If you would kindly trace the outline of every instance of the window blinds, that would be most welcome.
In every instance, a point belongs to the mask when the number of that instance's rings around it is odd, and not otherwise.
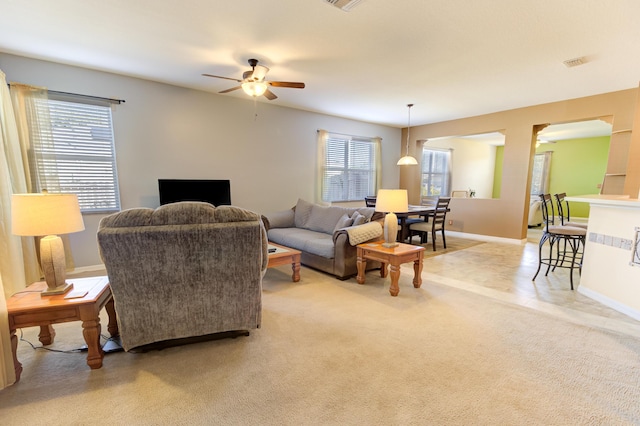
[[[37,177],[41,190],[45,189],[51,192],[72,193],[77,194],[82,212],[99,212],[116,211],[120,209],[119,194],[117,180],[111,110],[110,106],[89,104],[52,99],[40,100],[36,103],[37,114],[48,115],[51,124],[50,131],[43,132],[32,128],[32,132],[36,133],[32,139]]]
[[[336,135],[328,135],[325,152],[325,162],[322,191],[322,199],[329,202],[342,201],[362,201],[366,195],[376,194],[376,169],[375,147],[372,140],[364,138],[347,138]]]

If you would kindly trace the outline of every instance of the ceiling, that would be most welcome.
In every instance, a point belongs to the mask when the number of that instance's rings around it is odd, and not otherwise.
[[[191,0],[183,2],[172,0],[3,0],[0,18],[0,51],[121,74],[217,93],[236,84],[232,81],[203,77],[203,73],[239,78],[248,68],[247,59],[256,58],[270,70],[266,80],[306,82],[306,89],[272,88],[278,99],[263,102],[398,127],[407,127],[407,103],[415,104],[410,113],[413,126],[637,87],[640,76],[640,2],[636,0],[405,0],[399,1],[363,0],[348,13],[322,0]],[[585,64],[567,68],[562,61],[582,57]],[[247,97],[241,90],[219,96]]]

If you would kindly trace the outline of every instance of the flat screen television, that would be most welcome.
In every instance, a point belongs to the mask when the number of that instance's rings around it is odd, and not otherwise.
[[[211,203],[216,206],[223,205],[231,205],[230,180],[204,180],[182,179],[158,179],[159,197],[161,205],[182,201],[199,201]]]

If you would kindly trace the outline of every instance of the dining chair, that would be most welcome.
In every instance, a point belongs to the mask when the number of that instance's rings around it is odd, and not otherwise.
[[[425,216],[424,220],[410,225],[409,228],[409,239],[411,240],[414,235],[420,235],[420,244],[424,244],[428,242],[428,234],[431,233],[432,237],[432,241],[433,251],[436,251],[436,234],[439,230],[442,234],[443,246],[446,250],[446,240],[445,233],[446,215],[449,209],[448,206],[451,199],[450,197],[439,197],[436,203],[434,212],[430,216]]]
[[[365,196],[365,201],[366,207],[375,207],[376,203],[376,196]]]
[[[556,218],[552,199],[550,194],[540,194],[543,219],[545,226],[539,245],[538,267],[536,272],[532,279],[534,282],[538,275],[542,265],[548,265],[544,276],[547,276],[550,270],[554,271],[558,267],[570,269],[570,282],[571,290],[574,290],[573,275],[574,268],[577,266],[580,272],[586,237],[586,228],[556,224]],[[548,241],[549,243],[548,255],[543,254],[543,248]],[[559,249],[563,242],[563,250]],[[554,245],[555,247],[555,258],[554,255]],[[568,260],[566,255],[570,255]]]

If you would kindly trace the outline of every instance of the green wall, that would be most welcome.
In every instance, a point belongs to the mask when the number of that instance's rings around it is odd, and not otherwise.
[[[598,185],[602,183],[607,165],[610,139],[609,135],[601,137],[574,139],[558,141],[554,143],[542,144],[536,149],[536,153],[552,151],[549,194],[553,194],[561,192],[566,192],[568,196],[600,193]],[[502,181],[502,163],[504,151],[504,147],[497,147],[493,192],[493,198],[499,198]],[[570,203],[570,212],[572,217],[581,217],[585,218],[589,216],[589,206],[585,203]]]
[[[497,146],[496,149],[495,167],[494,172],[494,178],[492,198],[500,198],[502,178],[503,166],[504,150],[504,146]]]
[[[558,141],[552,144],[542,144],[536,149],[536,153],[552,151],[549,193],[553,194],[561,192],[566,192],[568,196],[575,195],[595,194],[599,192],[598,184],[601,184],[605,173],[608,159],[610,136],[587,138]],[[585,218],[589,216],[589,206],[585,203],[570,203],[571,217],[581,217]]]

